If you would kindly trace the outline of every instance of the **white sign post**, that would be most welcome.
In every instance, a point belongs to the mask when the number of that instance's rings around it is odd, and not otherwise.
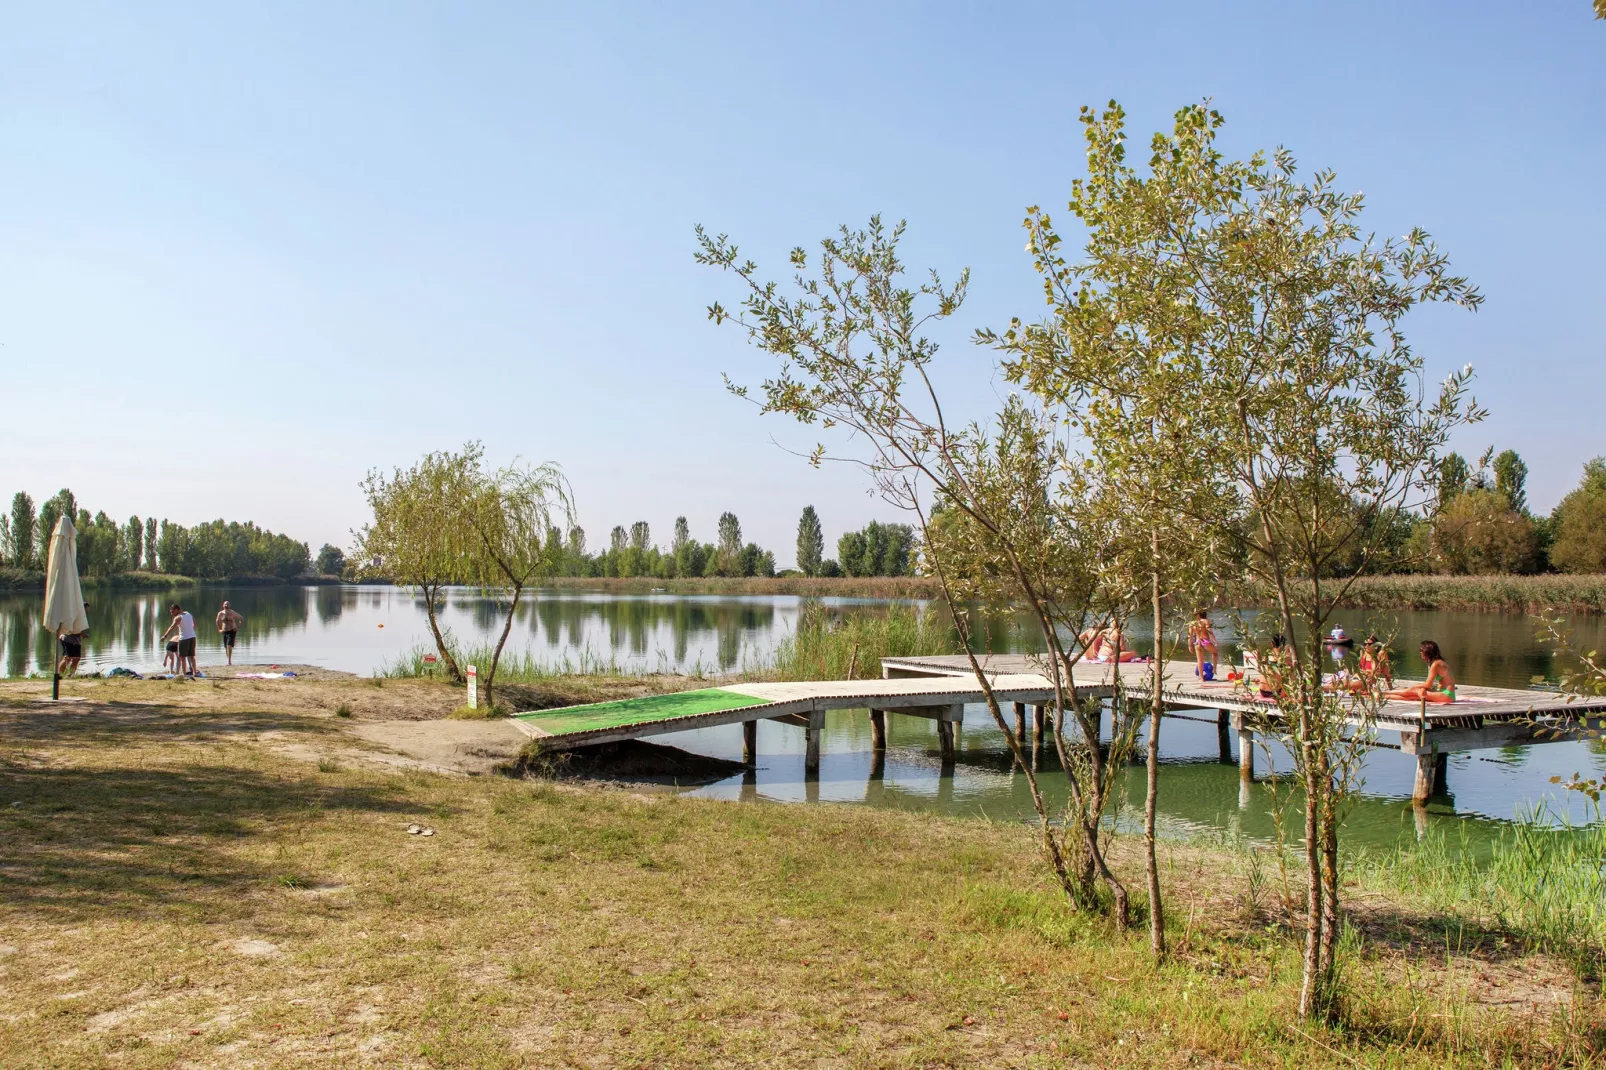
[[[472,708],[477,708],[478,691],[477,686],[477,671],[475,666],[471,664],[466,667],[467,693],[467,707]]]

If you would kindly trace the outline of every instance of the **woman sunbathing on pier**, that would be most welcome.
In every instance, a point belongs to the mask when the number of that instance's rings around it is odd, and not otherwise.
[[[1084,649],[1084,660],[1091,662],[1131,662],[1139,659],[1139,655],[1125,644],[1123,635],[1118,625],[1107,628],[1089,628],[1079,634],[1078,639]]]
[[[1436,642],[1429,640],[1420,643],[1420,653],[1423,660],[1429,663],[1428,677],[1422,685],[1386,692],[1385,697],[1392,700],[1427,702],[1444,704],[1453,703],[1456,699],[1456,686],[1454,678]]]

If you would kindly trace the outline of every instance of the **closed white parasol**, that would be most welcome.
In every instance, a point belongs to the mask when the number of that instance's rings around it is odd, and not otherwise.
[[[52,634],[85,632],[88,626],[76,561],[76,530],[70,518],[62,515],[50,540],[47,561],[45,606],[42,624]]]

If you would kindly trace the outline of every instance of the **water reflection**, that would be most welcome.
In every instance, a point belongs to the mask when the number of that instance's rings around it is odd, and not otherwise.
[[[258,663],[310,663],[366,675],[431,641],[421,597],[403,588],[347,587],[222,587],[151,593],[91,590],[84,668],[103,670],[120,665],[143,671],[159,668],[168,604],[176,598],[197,615],[201,664],[223,661],[213,618],[225,597],[246,618],[235,660]],[[935,724],[915,717],[891,717],[887,754],[876,756],[863,712],[829,714],[821,776],[804,778],[801,731],[767,722],[760,729],[761,768],[704,790],[718,796],[856,802],[1012,819],[1032,811],[1021,778],[1011,773],[1002,740],[980,707],[970,709],[957,763],[946,772],[940,763]],[[796,597],[628,595],[543,590],[521,604],[506,651],[558,669],[616,665],[624,670],[721,673],[763,663],[795,626],[803,602]],[[1393,634],[1396,668],[1405,675],[1418,670],[1410,653],[1422,638],[1436,639],[1464,683],[1524,687],[1533,676],[1556,676],[1555,660],[1530,619],[1518,613],[1342,613],[1337,618],[1352,635]],[[1578,821],[1587,818],[1578,801],[1548,785],[1549,775],[1606,770],[1600,742],[1469,752],[1450,758],[1448,795],[1432,800],[1427,820],[1508,819],[1546,799]],[[1169,767],[1160,798],[1172,829],[1265,839],[1273,834],[1269,792],[1264,783],[1253,786],[1242,809],[1236,767],[1218,765],[1215,726],[1168,719],[1161,743]],[[1395,751],[1378,750],[1366,760],[1364,795],[1346,825],[1357,842],[1391,843],[1414,828],[1409,802],[1415,763]],[[42,597],[0,594],[0,664],[11,677],[47,669],[54,663],[55,643],[36,625]],[[474,589],[450,591],[440,621],[465,648],[491,645],[502,629],[506,604]],[[732,727],[665,737],[664,742],[727,757],[740,757],[741,730]],[[1035,635],[1022,621],[991,619],[977,645],[994,652],[1036,648]],[[1576,616],[1570,623],[1585,649],[1606,646],[1606,619]],[[837,614],[884,612],[886,602],[831,598],[825,605]],[[1044,789],[1056,803],[1066,788],[1046,757]],[[1232,614],[1215,614],[1218,634],[1230,652],[1235,636]],[[1131,772],[1132,806],[1141,799],[1141,770]],[[1141,626],[1133,622],[1133,640],[1142,645]]]

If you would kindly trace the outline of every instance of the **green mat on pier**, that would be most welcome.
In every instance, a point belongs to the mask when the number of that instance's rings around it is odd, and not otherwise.
[[[763,705],[766,700],[719,688],[711,688],[678,693],[642,697],[517,715],[519,719],[535,725],[553,735],[569,734]]]

